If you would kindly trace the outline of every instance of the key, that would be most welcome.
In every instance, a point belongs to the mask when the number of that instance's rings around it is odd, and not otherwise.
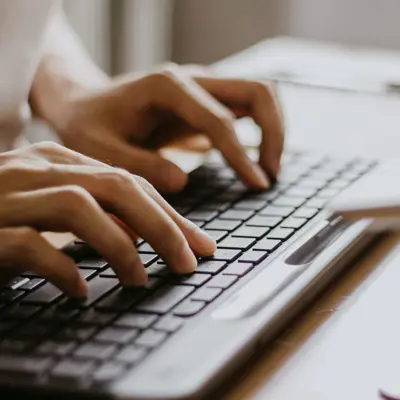
[[[279,239],[284,240],[290,237],[295,231],[294,229],[285,228],[281,228],[280,227],[276,228],[267,234],[267,238],[272,239]]]
[[[96,277],[90,281],[88,295],[86,299],[78,300],[71,299],[67,299],[64,305],[80,308],[88,308],[109,292],[115,288],[119,285],[119,281],[117,279],[101,277]]]
[[[23,303],[38,304],[48,304],[52,303],[58,299],[62,296],[62,292],[56,287],[50,283],[46,283],[46,284],[40,287],[26,296],[22,301]]]
[[[326,185],[326,181],[323,179],[314,177],[314,178],[307,177],[307,178],[301,180],[301,186],[304,188],[310,188],[316,190],[318,190],[322,188]]]
[[[206,210],[217,211],[221,212],[226,210],[226,209],[230,207],[231,203],[226,201],[217,201],[213,199],[213,200],[209,202],[207,201],[204,205],[203,203],[199,209],[200,210]]]
[[[75,357],[80,358],[90,359],[100,361],[106,361],[115,354],[117,350],[117,346],[113,344],[86,343],[75,350],[74,355]]]
[[[219,219],[226,220],[235,220],[244,221],[250,218],[254,213],[254,211],[248,210],[241,210],[231,209],[219,215]]]
[[[20,288],[23,290],[30,291],[35,289],[41,285],[45,283],[45,280],[41,278],[32,278]]]
[[[263,250],[265,251],[272,252],[277,249],[282,242],[281,240],[265,239],[263,239],[254,246],[254,250]]]
[[[139,250],[139,252],[142,253],[156,253],[154,249],[153,249],[149,243],[145,242],[144,242],[140,245]]]
[[[64,341],[77,341],[81,342],[85,341],[91,337],[95,332],[97,328],[90,326],[76,326],[72,325],[74,326],[69,326],[60,332],[57,337],[57,340]]]
[[[198,287],[201,286],[210,279],[212,275],[203,273],[195,273],[191,275],[179,276],[174,277],[173,284],[180,285],[186,285]]]
[[[11,356],[1,355],[0,360],[0,373],[4,373],[6,375],[18,375],[28,377],[33,377],[39,375],[49,368],[51,364],[51,359],[45,357],[19,356]]]
[[[333,189],[342,190],[348,187],[349,183],[348,181],[342,180],[339,178],[337,179],[336,179],[329,184],[329,188]]]
[[[236,203],[232,206],[236,209],[249,210],[253,211],[257,211],[263,208],[267,203],[265,200],[261,200],[253,199],[249,198],[251,199],[244,199]]]
[[[241,221],[215,219],[211,222],[206,225],[205,225],[204,229],[209,230],[223,230],[231,232],[237,228],[241,225]]]
[[[155,322],[159,318],[155,315],[135,313],[128,313],[130,314],[125,314],[117,319],[114,323],[114,325],[119,326],[139,329],[143,330],[147,328]]]
[[[230,234],[234,237],[247,237],[252,238],[259,239],[266,235],[269,232],[270,228],[260,227],[246,226],[242,226]]]
[[[306,200],[304,197],[281,197],[277,199],[271,204],[278,206],[287,206],[296,207],[296,208],[302,205]]]
[[[93,374],[92,377],[93,381],[99,384],[109,382],[122,376],[124,372],[124,367],[120,363],[114,362],[107,362],[107,363],[98,368]]]
[[[147,349],[143,347],[140,347],[131,345],[131,346],[125,348],[116,355],[115,359],[118,361],[128,364],[135,364],[141,361],[147,354]]]
[[[4,290],[0,292],[0,306],[3,305],[9,304],[17,300],[23,296],[24,296],[25,292],[21,290],[16,290],[4,289]]]
[[[79,315],[77,321],[79,324],[83,324],[99,326],[103,326],[107,325],[115,318],[115,314],[111,313],[99,312],[96,310],[92,309],[90,310],[85,312]]]
[[[137,306],[136,310],[141,312],[145,312],[159,314],[165,314],[194,291],[194,288],[190,286],[175,286],[167,285],[157,291]]]
[[[218,261],[233,261],[240,256],[242,252],[240,250],[222,249],[217,248],[217,249],[214,254],[210,258],[206,258],[206,259],[210,259]]]
[[[137,303],[143,299],[147,294],[146,290],[142,288],[120,288],[105,297],[105,298],[95,305],[95,308],[100,310],[119,311],[127,311]]]
[[[154,348],[161,344],[167,337],[167,335],[165,332],[153,330],[148,330],[139,335],[135,341],[135,345],[142,346],[148,348]]]
[[[286,217],[292,213],[295,209],[294,207],[287,207],[283,206],[281,207],[270,205],[262,209],[259,213],[259,215],[268,216],[273,216]]]
[[[0,340],[2,337],[1,335],[5,335],[4,334],[9,331],[15,326],[16,322],[10,321],[0,321]]]
[[[304,225],[307,221],[307,219],[301,218],[299,218],[289,217],[281,223],[280,227],[285,228],[289,228],[298,229]]]
[[[316,189],[314,188],[300,186],[296,186],[291,188],[285,192],[285,195],[291,197],[310,198],[314,196],[316,192]]]
[[[152,329],[164,331],[169,333],[173,333],[177,331],[179,328],[183,326],[183,321],[181,318],[172,316],[173,315],[167,315],[156,322]]]
[[[282,218],[280,217],[274,217],[260,216],[256,215],[244,224],[247,226],[265,227],[272,228],[279,224],[282,220]]]
[[[212,301],[218,296],[222,293],[222,289],[218,288],[210,288],[204,287],[195,292],[191,298],[192,300],[197,301],[203,301],[207,303]]]
[[[211,230],[206,230],[206,233],[212,237],[217,243],[224,239],[227,235],[228,237],[228,233],[227,231]]]
[[[210,210],[197,210],[191,212],[185,216],[188,219],[194,221],[201,221],[208,222],[215,218],[218,214],[218,212]]]
[[[81,243],[77,243],[71,242],[62,248],[62,252],[66,254],[68,256],[72,258],[77,262],[81,261],[84,258],[91,258],[95,257],[99,258],[95,251],[85,244]]]
[[[29,278],[25,277],[21,277],[19,276],[17,277],[16,277],[7,282],[5,286],[4,287],[11,290],[15,290],[21,287],[25,284],[29,282]]]
[[[233,285],[238,279],[236,276],[222,275],[214,277],[211,281],[209,281],[206,286],[208,288],[217,288],[226,289]]]
[[[247,252],[238,260],[238,261],[242,263],[247,263],[247,262],[251,263],[258,264],[265,259],[268,255],[268,253],[263,251],[256,251],[252,250]]]
[[[139,333],[139,330],[131,328],[130,329],[118,327],[108,327],[99,332],[94,338],[95,341],[113,343],[123,345],[127,344],[133,340]]]
[[[14,336],[20,338],[25,338],[40,339],[44,337],[48,336],[60,328],[55,325],[51,324],[45,324],[38,322],[40,321],[36,321],[21,326],[15,333],[14,331]]]
[[[160,261],[154,264],[153,264],[146,269],[149,276],[152,277],[165,277],[172,274],[171,271],[161,259]]]
[[[196,301],[186,300],[179,305],[173,310],[173,314],[176,316],[181,317],[190,317],[195,315],[203,309],[206,305],[206,303],[200,301]]]
[[[89,373],[94,367],[93,361],[75,360],[69,360],[67,359],[60,362],[51,370],[50,375],[52,379],[63,382],[72,384],[76,381],[83,380]]]
[[[28,305],[22,304],[15,304],[17,305],[13,305],[5,310],[4,311],[1,315],[1,319],[4,320],[25,320],[31,317],[35,314],[39,312],[42,308],[39,306]]]
[[[78,315],[79,311],[76,309],[69,309],[57,306],[52,306],[54,307],[47,308],[46,311],[38,315],[38,320],[42,322],[49,323],[57,323],[57,324],[68,321]]]
[[[319,211],[317,208],[304,207],[300,207],[293,215],[293,217],[299,218],[303,218],[310,219],[314,217]]]
[[[155,254],[139,253],[139,256],[144,266],[148,267],[158,259],[158,256]]]
[[[106,268],[108,264],[104,259],[98,258],[94,258],[90,259],[90,258],[81,261],[77,263],[77,267],[83,269],[87,268],[91,269],[102,270]]]
[[[251,238],[250,238],[228,237],[220,243],[218,247],[224,249],[224,248],[229,249],[237,249],[245,251],[246,250],[250,248],[256,241],[255,239]]]
[[[108,268],[102,272],[101,272],[99,276],[101,277],[112,278],[116,278],[116,274],[114,270],[110,267]]]
[[[314,198],[305,203],[306,208],[307,207],[321,209],[325,206],[328,200],[329,199],[323,198]]]
[[[243,263],[235,262],[231,264],[223,271],[223,275],[232,275],[240,277],[245,275],[253,269],[253,265],[249,263]]]
[[[319,192],[318,191],[317,197],[320,198],[329,199],[335,196],[339,193],[339,189],[329,188],[331,189],[328,188],[324,189]]]
[[[227,262],[209,260],[205,259],[201,259],[203,260],[200,260],[195,272],[202,273],[216,274],[218,273],[224,269],[227,265]]]
[[[7,340],[2,340],[0,344],[0,354],[2,355],[6,353],[17,354],[17,353],[22,355],[27,353],[34,344],[36,342],[32,340],[22,339],[24,340],[14,339],[5,339]]]
[[[97,274],[97,270],[93,269],[82,269],[80,272],[80,273],[86,281],[87,280],[91,279],[93,276]]]
[[[72,341],[66,342],[61,341],[59,342],[49,340],[44,342],[39,346],[35,349],[35,353],[51,356],[64,357],[71,353],[73,349],[77,346],[77,343]]]

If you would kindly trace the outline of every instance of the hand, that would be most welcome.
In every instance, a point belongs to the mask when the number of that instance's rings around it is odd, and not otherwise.
[[[143,285],[148,278],[132,239],[126,232],[133,232],[146,240],[176,273],[191,273],[196,267],[195,254],[201,256],[212,255],[216,247],[215,242],[195,225],[178,214],[162,198],[147,181],[57,145],[44,143],[15,151],[0,154],[0,275],[5,279],[19,274],[28,266],[30,270],[44,277],[71,296],[85,296],[87,289],[86,285],[72,259],[50,245],[39,232],[44,231],[54,231],[71,232],[86,242],[109,262],[123,285]]]
[[[158,189],[164,191],[177,191],[183,188],[187,179],[185,173],[174,164],[161,157],[157,151],[162,146],[189,134],[197,132],[204,133],[216,148],[220,150],[226,160],[249,187],[262,190],[269,186],[269,178],[276,179],[283,147],[283,126],[279,107],[271,87],[265,83],[234,79],[223,79],[207,76],[196,71],[196,75],[176,66],[170,66],[160,71],[139,77],[127,77],[114,82],[104,89],[96,91],[82,91],[66,104],[60,112],[50,121],[67,147],[109,164],[123,168],[148,180]],[[251,116],[262,130],[259,165],[251,162],[236,137],[233,124],[235,117]]]

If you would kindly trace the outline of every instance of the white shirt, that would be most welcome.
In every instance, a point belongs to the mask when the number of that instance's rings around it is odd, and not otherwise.
[[[41,55],[45,42],[46,33],[53,15],[61,6],[61,0],[0,0],[0,151],[10,150],[14,146],[17,138],[29,118],[30,114],[27,102],[30,89]]]

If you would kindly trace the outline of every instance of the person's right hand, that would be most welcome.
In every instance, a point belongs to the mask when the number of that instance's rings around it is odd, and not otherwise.
[[[148,242],[175,273],[191,273],[196,267],[196,256],[211,256],[216,248],[215,241],[195,225],[175,212],[147,181],[120,169],[114,168],[52,143],[43,143],[0,154],[0,277],[10,278],[28,269],[42,276],[73,297],[82,297],[86,295],[87,287],[72,259],[52,246],[39,232],[46,231],[71,232],[86,242],[109,262],[123,285],[134,286],[145,285],[147,278],[146,271],[138,255],[134,242],[127,231],[133,232]],[[119,223],[113,216],[117,217],[123,224]]]

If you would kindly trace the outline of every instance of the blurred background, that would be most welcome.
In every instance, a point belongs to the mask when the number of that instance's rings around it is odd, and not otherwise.
[[[65,8],[70,21],[81,37],[91,55],[102,68],[112,74],[147,68],[167,60],[172,60],[179,63],[198,63],[209,64],[240,50],[265,38],[281,35],[332,41],[353,45],[374,46],[395,49],[400,49],[400,25],[397,20],[400,13],[400,1],[395,0],[136,0],[64,0]]]

